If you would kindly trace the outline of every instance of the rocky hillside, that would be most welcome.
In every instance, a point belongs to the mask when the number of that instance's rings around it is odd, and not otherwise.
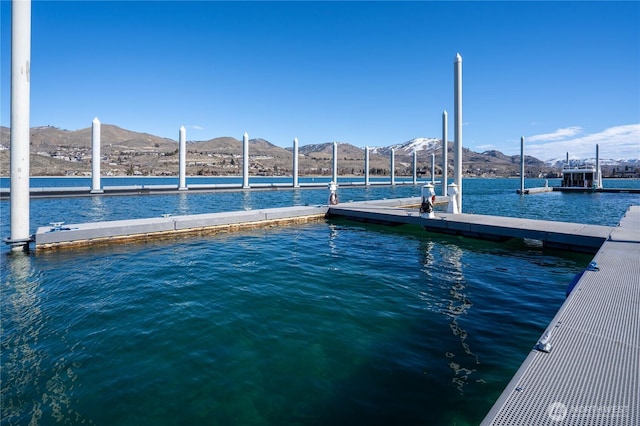
[[[101,170],[103,175],[178,175],[178,141],[147,134],[130,131],[113,125],[101,124]],[[89,174],[91,170],[91,128],[71,131],[49,126],[31,128],[31,175],[78,175]],[[232,137],[220,137],[205,141],[188,141],[187,146],[187,175],[240,175],[242,168],[242,142]],[[431,175],[431,155],[436,154],[436,174],[441,174],[442,142],[435,138],[417,138],[403,144],[370,149],[370,171],[372,175],[389,175],[391,149],[395,150],[395,167],[397,176],[412,175],[413,150],[417,152],[419,173]],[[292,147],[284,148],[276,146],[263,139],[250,139],[250,175],[290,175],[292,171]],[[464,148],[463,154],[464,176],[517,176],[519,172],[519,156],[507,156],[497,151],[477,153]],[[301,175],[330,175],[332,165],[333,143],[303,145],[299,147],[299,171]],[[340,175],[364,175],[364,149],[345,143],[338,143],[338,167]],[[7,176],[9,171],[10,130],[3,126],[0,130],[0,175]],[[544,176],[557,170],[532,157],[525,157],[527,176]],[[453,173],[453,144],[448,142],[449,176]]]

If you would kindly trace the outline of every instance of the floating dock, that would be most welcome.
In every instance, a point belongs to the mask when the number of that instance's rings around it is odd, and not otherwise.
[[[329,207],[329,216],[341,216],[358,221],[388,224],[412,224],[421,226],[428,231],[489,240],[502,241],[515,238],[538,240],[546,247],[556,248],[589,253],[596,253],[612,231],[613,227],[572,223],[470,214],[453,214],[436,212],[433,219],[422,218],[416,210],[404,209],[399,209],[391,203],[385,204],[379,201],[341,204]],[[402,205],[414,205],[420,203],[420,198],[402,199]]]
[[[585,272],[540,339],[485,419],[482,425],[512,425],[516,424],[539,425],[640,425],[640,206],[632,206],[594,257],[597,267]]]
[[[296,187],[291,183],[252,183],[249,188],[244,188],[241,183],[201,184],[190,184],[187,189],[181,189],[176,185],[116,185],[104,186],[100,192],[92,191],[90,187],[30,187],[30,198],[58,198],[81,197],[138,195],[158,195],[188,193],[199,193],[256,190],[283,190],[306,189],[326,189],[330,182],[305,182]],[[353,181],[342,181],[338,182],[338,187],[363,187],[367,185],[364,181],[355,180]],[[423,185],[428,182],[419,181],[415,184],[411,181],[395,181],[393,186],[406,186]],[[0,188],[0,200],[10,199],[10,188]],[[390,181],[369,182],[368,186],[392,186]]]

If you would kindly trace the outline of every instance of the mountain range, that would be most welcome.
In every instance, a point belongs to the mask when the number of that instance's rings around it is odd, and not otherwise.
[[[101,124],[101,173],[106,176],[135,175],[178,175],[178,141],[124,129],[114,125]],[[51,126],[32,127],[30,140],[31,150],[30,171],[32,176],[89,175],[91,171],[91,128],[70,131]],[[431,175],[431,156],[435,154],[437,175],[441,174],[442,142],[436,138],[416,138],[401,144],[370,148],[370,175],[389,175],[391,150],[395,151],[395,172],[397,176],[412,175],[413,152],[417,152],[418,172],[425,175]],[[242,141],[232,137],[218,137],[208,141],[187,141],[187,175],[240,175],[242,168]],[[275,145],[264,139],[256,138],[249,141],[250,175],[291,175],[293,147],[283,148]],[[486,177],[519,175],[520,156],[508,156],[498,151],[487,151],[479,153],[463,148],[463,172],[465,176],[479,176]],[[330,175],[332,166],[333,142],[299,146],[299,175]],[[347,143],[338,142],[338,172],[340,176],[364,174],[364,149]],[[525,156],[525,174],[529,177],[555,177],[559,172],[558,164],[548,164],[530,156]],[[0,126],[0,174],[6,177],[9,173],[10,128]],[[449,177],[453,172],[453,142],[448,142]],[[637,162],[622,165],[637,167]]]

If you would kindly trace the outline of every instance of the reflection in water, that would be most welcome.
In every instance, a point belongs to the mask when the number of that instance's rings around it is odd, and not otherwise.
[[[466,314],[473,304],[466,296],[464,292],[466,287],[465,282],[462,263],[463,251],[457,246],[448,246],[449,252],[446,260],[450,276],[450,284],[448,304],[443,313],[451,319],[449,326],[454,336],[458,337],[466,355],[472,357],[476,365],[479,364],[478,358],[471,350],[467,341],[467,332],[459,324],[458,320],[460,316]],[[466,368],[461,365],[461,361],[456,362],[455,354],[448,352],[444,355],[449,359],[449,367],[453,370],[454,374],[452,381],[457,387],[458,390],[462,395],[464,386],[468,381],[471,374],[477,370],[474,368]]]
[[[252,209],[251,191],[243,191],[242,194],[242,206],[245,211],[248,211]]]
[[[440,245],[430,241],[425,243],[423,270],[429,287],[420,293],[421,300],[425,302],[430,309],[442,313],[450,319],[449,326],[452,333],[459,341],[464,353],[461,357],[452,351],[448,351],[444,354],[449,367],[453,372],[452,382],[458,390],[462,394],[471,374],[476,371],[475,365],[479,364],[478,358],[472,351],[467,340],[467,332],[460,324],[459,320],[461,316],[466,315],[473,304],[465,293],[466,285],[462,260],[464,252],[460,247],[453,245]],[[473,363],[474,367],[464,367],[464,362]]]
[[[105,213],[105,208],[104,201],[102,196],[92,196],[91,199],[90,209],[88,213],[88,218],[90,222],[98,222],[107,220],[107,216]]]
[[[2,320],[0,327],[2,354],[0,405],[2,409],[2,421],[8,424],[38,424],[42,418],[47,424],[49,415],[57,422],[74,423],[90,423],[72,408],[73,384],[77,377],[74,369],[79,367],[78,363],[69,362],[62,356],[58,358],[43,350],[39,340],[54,339],[65,341],[64,337],[42,332],[45,325],[42,303],[41,277],[36,275],[32,266],[33,258],[27,254],[16,253],[5,257],[6,274],[2,280]],[[64,353],[73,354],[73,348],[67,348]],[[29,395],[37,395],[36,399],[29,400]]]
[[[178,206],[178,213],[181,215],[185,215],[189,214],[189,209],[188,194],[184,193],[177,194],[179,195]]]

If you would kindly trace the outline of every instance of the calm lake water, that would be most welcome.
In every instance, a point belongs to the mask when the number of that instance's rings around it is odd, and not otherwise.
[[[494,243],[427,233],[418,227],[385,227],[331,219],[326,222],[205,237],[49,253],[9,254],[5,246],[1,252],[1,415],[3,424],[197,424],[228,425],[423,424],[468,425],[480,423],[562,303],[567,284],[593,257],[548,249],[520,241]],[[70,223],[261,208],[326,203],[327,189],[307,189],[139,196],[40,199],[31,201],[31,229],[56,221]],[[468,179],[464,181],[464,212],[615,225],[630,205],[640,203],[640,196],[632,194],[577,194],[547,193],[521,197],[514,192],[520,183],[514,179]],[[403,185],[394,187],[339,188],[340,201],[418,196],[421,186]],[[8,237],[9,202],[0,201],[1,237]],[[68,187],[90,185],[66,179]]]

